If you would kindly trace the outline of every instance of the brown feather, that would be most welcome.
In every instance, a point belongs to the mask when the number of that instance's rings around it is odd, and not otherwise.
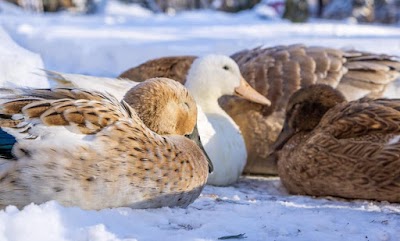
[[[139,82],[152,78],[159,77],[164,77],[173,79],[183,84],[185,82],[187,73],[196,56],[178,56],[176,57],[168,57],[160,58],[146,62],[134,68],[128,70],[119,75],[119,78],[124,78]]]

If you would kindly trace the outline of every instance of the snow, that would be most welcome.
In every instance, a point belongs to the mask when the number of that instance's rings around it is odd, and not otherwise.
[[[26,50],[17,45],[6,33],[0,25],[0,57],[0,87],[10,86],[12,83],[16,85],[32,87],[40,87],[44,88],[49,86],[47,79],[45,77],[34,74],[38,69],[42,69],[44,68],[42,60],[39,55]]]
[[[133,4],[127,4],[117,1],[108,1],[105,7],[104,12],[106,15],[123,16],[125,15],[135,17],[149,17],[153,15],[153,12],[140,6],[141,5]]]
[[[254,178],[243,178],[236,186],[226,188],[207,186],[200,198],[186,209],[176,208],[167,208],[144,210],[135,210],[127,208],[108,209],[99,211],[83,211],[76,207],[64,207],[52,201],[39,206],[32,204],[19,211],[14,207],[9,206],[6,210],[0,212],[0,236],[0,240],[16,240],[20,241],[31,240],[91,240],[95,241],[110,240],[216,240],[220,237],[245,233],[247,240],[297,240],[301,241],[318,240],[400,240],[400,232],[398,228],[400,224],[400,205],[362,201],[355,201],[351,202],[287,195],[277,178]]]
[[[36,15],[17,11],[11,7],[0,4],[0,79],[5,85],[7,80],[19,85],[33,84],[39,86],[49,84],[42,77],[34,74],[37,68],[53,69],[57,71],[107,76],[116,76],[128,68],[152,58],[169,55],[218,53],[230,54],[242,49],[263,45],[268,46],[299,43],[365,50],[400,55],[400,29],[396,27],[373,25],[356,25],[346,22],[328,22],[314,21],[304,24],[294,24],[279,20],[262,20],[253,10],[234,15],[209,11],[187,12],[171,17],[151,13],[136,6],[129,9],[109,1],[103,14],[86,16],[59,14]],[[176,208],[166,208],[143,210],[133,210],[129,208],[119,208],[94,211],[82,210],[77,207],[64,207],[54,201],[41,204],[32,204],[20,210],[12,206],[0,211],[0,241],[49,240],[55,241],[74,240],[112,241],[119,240],[216,240],[220,237],[243,234],[246,240],[376,240],[400,240],[400,204],[359,200],[350,201],[332,198],[319,198],[287,195],[278,178],[244,177],[232,187],[217,187],[207,186],[200,197],[186,209]],[[388,89],[388,96],[398,96],[399,86]],[[36,77],[38,82],[32,82]]]

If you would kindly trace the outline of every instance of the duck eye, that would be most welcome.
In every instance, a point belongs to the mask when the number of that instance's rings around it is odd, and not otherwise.
[[[229,66],[226,65],[224,66],[223,67],[224,70],[229,70]]]

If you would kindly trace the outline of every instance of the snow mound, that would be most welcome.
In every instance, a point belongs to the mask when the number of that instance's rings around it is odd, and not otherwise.
[[[43,62],[39,55],[31,52],[17,45],[8,35],[3,29],[4,28],[0,27],[0,74],[0,86],[3,87],[19,86],[34,87],[40,87],[42,88],[49,87],[49,83],[45,77],[37,75],[38,69],[44,69]]]

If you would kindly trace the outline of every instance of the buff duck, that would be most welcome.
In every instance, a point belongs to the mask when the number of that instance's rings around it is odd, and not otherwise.
[[[245,142],[238,127],[232,119],[218,104],[218,99],[224,95],[235,95],[253,102],[269,106],[270,102],[268,99],[257,92],[245,81],[241,74],[238,66],[231,58],[221,55],[207,55],[197,59],[191,64],[187,74],[187,79],[185,86],[193,96],[199,108],[205,114],[199,113],[198,128],[201,140],[207,153],[214,165],[214,171],[209,176],[207,184],[222,186],[226,186],[235,183],[238,179],[243,171],[247,157]],[[125,91],[138,83],[123,78],[115,79],[52,72],[48,72],[50,78],[59,82],[63,85],[69,82],[69,85],[81,87],[86,86],[91,87],[91,89],[104,90],[124,99],[130,105],[130,94]],[[141,106],[131,105],[135,109]]]
[[[313,85],[301,89],[294,93],[290,98],[287,105],[284,126],[276,142],[273,146],[273,151],[270,157],[273,161],[277,161],[279,175],[283,184],[290,193],[294,194],[318,196],[332,196],[353,199],[367,199],[394,202],[400,202],[400,99],[372,99],[366,98],[349,102],[345,101],[345,97],[338,91],[327,85]]]
[[[31,203],[41,203],[51,200],[55,200],[66,206],[78,206],[84,209],[99,209],[125,206],[133,208],[151,208],[180,206],[185,207],[194,201],[199,195],[206,183],[208,172],[212,170],[212,165],[194,141],[188,139],[181,135],[186,135],[198,141],[195,131],[196,119],[196,107],[194,99],[182,85],[164,77],[145,81],[131,91],[141,98],[136,100],[153,112],[141,113],[147,116],[152,115],[160,131],[164,129],[170,135],[159,135],[149,129],[139,117],[137,112],[124,102],[120,102],[112,96],[104,93],[76,88],[32,89],[21,90],[18,96],[3,98],[0,107],[0,126],[5,130],[0,133],[1,140],[0,179],[0,208],[10,205],[22,207]]]
[[[400,76],[400,64],[398,60],[391,56],[353,50],[349,51],[323,47],[309,47],[298,44],[287,46],[278,46],[267,48],[260,47],[235,53],[231,56],[239,66],[242,74],[252,87],[271,101],[271,105],[264,106],[239,98],[231,96],[225,96],[219,100],[219,104],[239,126],[247,147],[248,159],[244,172],[255,174],[277,174],[276,166],[267,160],[271,145],[276,139],[282,127],[285,113],[284,109],[291,94],[302,87],[318,83],[327,84],[342,91],[348,100],[354,100],[366,96],[375,98],[381,96],[387,85]],[[172,76],[181,83],[185,83],[189,69],[196,56],[178,56],[161,58],[149,61],[122,73],[119,77],[139,81],[152,77],[159,76],[167,77]]]

